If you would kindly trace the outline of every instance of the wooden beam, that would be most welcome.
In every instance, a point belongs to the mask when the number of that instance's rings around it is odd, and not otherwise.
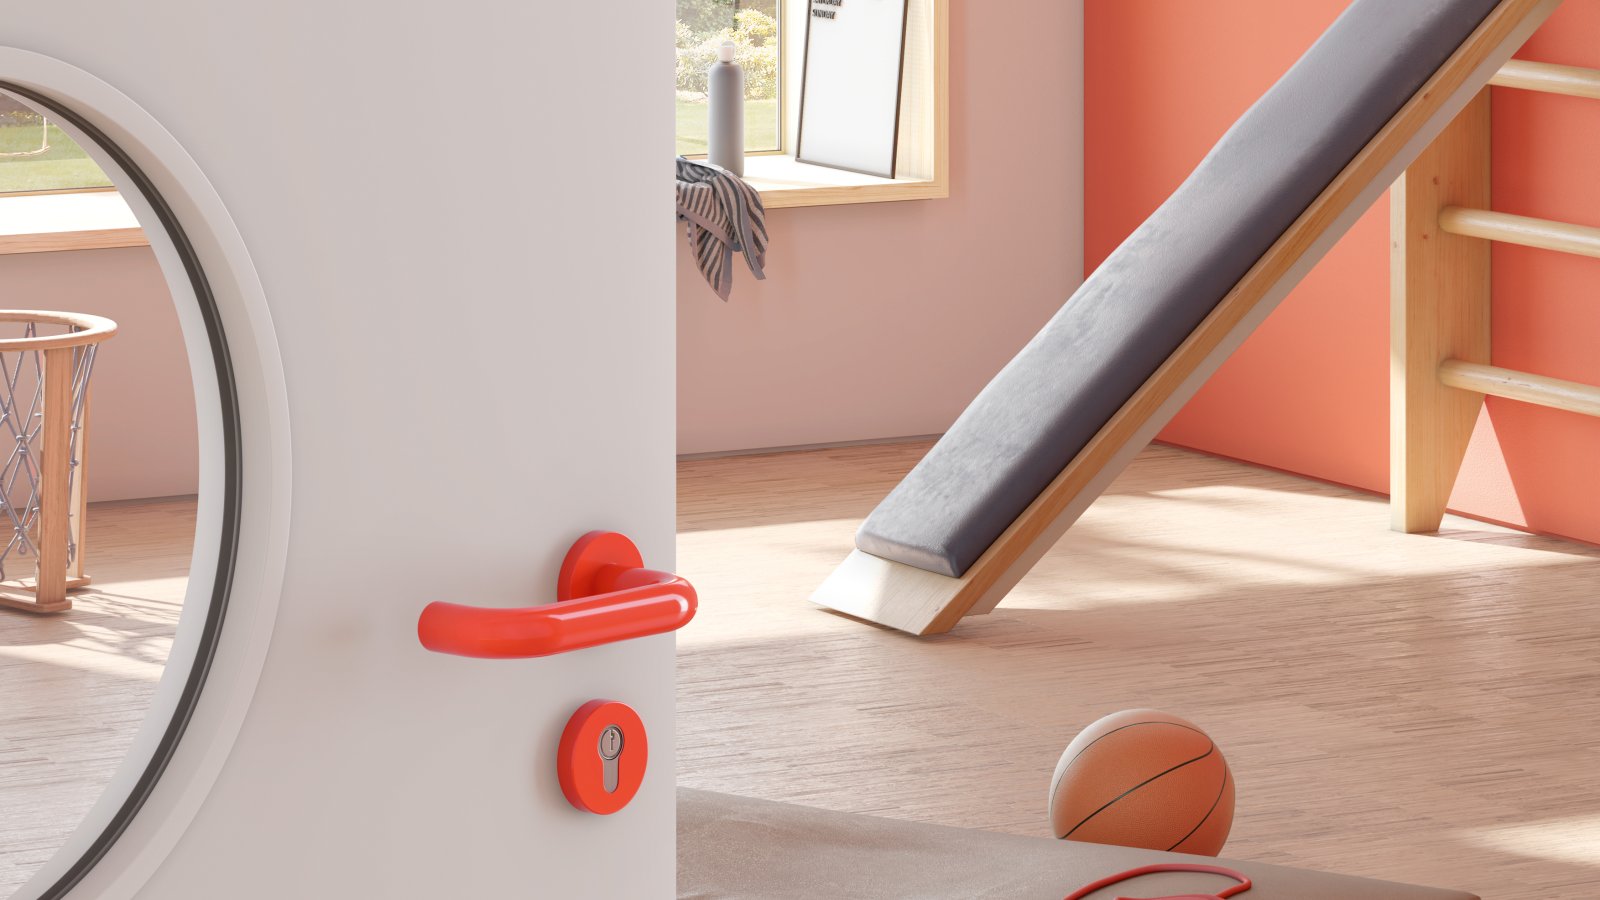
[[[69,588],[85,586],[89,583],[89,576],[85,574],[86,535],[88,516],[88,448],[91,394],[87,372],[80,387],[83,393],[81,409],[79,413],[75,438],[76,466],[71,478],[71,540],[74,551],[68,573]],[[90,348],[84,348],[83,353],[88,353]]]
[[[1559,4],[1559,0],[1502,0],[1480,25],[1278,239],[1169,358],[1113,416],[1066,467],[960,578],[948,578],[855,550],[811,597],[813,603],[915,634],[948,632],[965,615],[989,612],[1216,369],[1233,352],[1354,220],[1447,123],[1438,121],[1444,112],[1459,110]]]
[[[1441,362],[1452,357],[1486,364],[1490,359],[1490,241],[1449,233],[1441,228],[1440,211],[1451,205],[1488,205],[1490,194],[1490,94],[1485,89],[1402,175],[1391,191],[1391,385],[1390,398],[1391,528],[1408,534],[1438,530],[1482,405],[1482,396],[1442,385],[1437,374]]]
[[[40,477],[37,547],[36,598],[30,611],[56,612],[71,608],[67,593],[70,492],[70,445],[72,414],[72,379],[74,372],[74,348],[44,350],[41,440],[37,451]],[[12,603],[19,608],[30,608],[22,604]]]
[[[1591,416],[1600,416],[1600,387],[1512,370],[1458,359],[1451,359],[1439,364],[1437,375],[1439,381],[1459,391],[1501,397]]]
[[[1600,70],[1571,66],[1516,60],[1511,60],[1505,64],[1491,81],[1491,85],[1600,100]]]
[[[1484,208],[1452,207],[1439,212],[1440,227],[1450,233],[1578,255],[1600,258],[1600,228],[1558,222],[1492,211]]]

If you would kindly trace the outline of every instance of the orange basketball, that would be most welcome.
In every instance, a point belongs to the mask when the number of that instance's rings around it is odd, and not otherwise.
[[[1231,827],[1234,810],[1234,783],[1222,752],[1202,729],[1180,717],[1149,708],[1115,712],[1086,727],[1066,748],[1052,778],[1049,801],[1050,818],[1056,835],[1064,839],[1215,856],[1221,851]]]

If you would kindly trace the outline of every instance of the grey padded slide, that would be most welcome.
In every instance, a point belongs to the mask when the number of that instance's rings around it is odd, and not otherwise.
[[[890,900],[909,897],[918,900],[1058,900],[1082,885],[1142,865],[1163,862],[1220,863],[1212,858],[1005,834],[826,811],[801,806],[680,788],[678,792],[678,897],[682,900],[782,900]],[[1247,862],[1219,861],[1252,878],[1255,886],[1239,900],[1474,900],[1469,894]],[[1095,900],[1120,896],[1147,897],[1219,889],[1231,882],[1212,875],[1156,875],[1095,893]]]
[[[1176,349],[1291,224],[1465,40],[1493,8],[1497,0],[1356,0],[1294,66],[1236,122],[1178,190],[1099,267],[1035,338],[990,382],[946,434],[864,522],[855,546],[867,553],[951,577],[960,577]]]

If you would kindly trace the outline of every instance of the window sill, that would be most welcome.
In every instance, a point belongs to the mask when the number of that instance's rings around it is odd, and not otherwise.
[[[99,190],[95,191],[0,196],[0,255],[27,253],[148,246],[148,241],[134,214],[118,192]]]
[[[940,178],[904,178],[890,179],[800,163],[790,156],[765,155],[747,157],[745,163],[745,180],[759,191],[766,209],[947,198],[949,194],[948,183]]]

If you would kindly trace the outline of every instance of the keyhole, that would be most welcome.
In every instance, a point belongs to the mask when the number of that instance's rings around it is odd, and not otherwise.
[[[603,762],[603,787],[606,792],[611,793],[616,791],[620,782],[618,758],[624,742],[621,730],[616,725],[606,727],[598,740],[598,750]]]
[[[610,726],[605,729],[600,737],[599,746],[599,751],[603,759],[612,760],[618,756],[622,747],[623,737],[620,729],[616,726]]]

